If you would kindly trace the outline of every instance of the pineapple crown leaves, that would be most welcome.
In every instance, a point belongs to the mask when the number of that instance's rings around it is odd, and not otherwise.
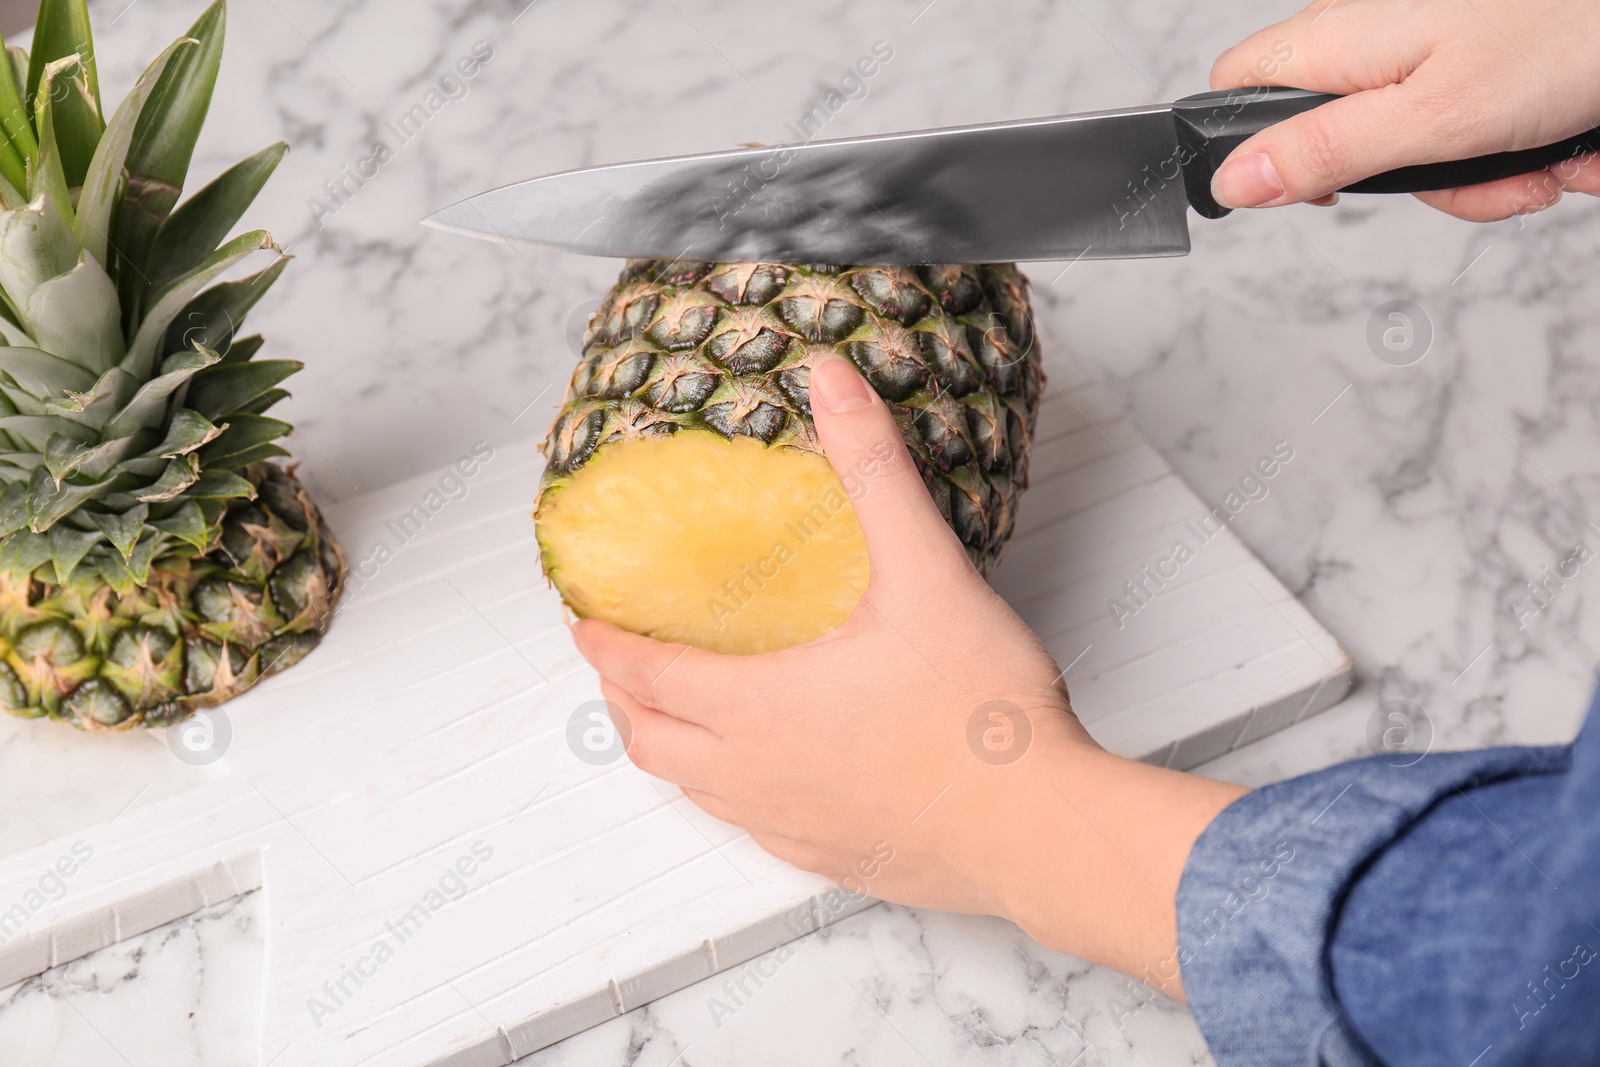
[[[218,0],[149,66],[107,122],[103,116],[86,0],[42,0],[30,54],[12,46],[0,68],[0,569],[17,581],[48,565],[47,579],[65,583],[79,571],[122,592],[147,582],[151,565],[169,556],[202,554],[216,547],[229,500],[255,497],[255,486],[238,472],[251,464],[287,454],[278,443],[293,427],[264,413],[287,393],[277,386],[301,365],[287,360],[256,360],[261,338],[235,336],[247,313],[279,276],[288,258],[264,230],[228,237],[288,149],[277,143],[234,166],[178,204],[219,70],[227,10]],[[277,257],[268,267],[244,278],[224,279],[242,261],[263,250]]]

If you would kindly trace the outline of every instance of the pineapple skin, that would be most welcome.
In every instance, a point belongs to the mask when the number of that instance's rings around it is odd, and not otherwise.
[[[235,697],[271,675],[296,664],[318,644],[331,622],[344,583],[345,563],[340,548],[292,469],[261,462],[239,472],[257,487],[256,499],[235,501],[223,516],[219,542],[206,554],[157,561],[146,584],[118,593],[97,574],[73,578],[63,585],[47,580],[48,567],[35,571],[25,585],[0,571],[0,705],[19,718],[52,718],[93,734],[169,726]]]
[[[821,453],[808,406],[810,369],[820,357],[836,353],[851,361],[889,404],[929,492],[981,574],[991,571],[1015,525],[1018,500],[1027,483],[1030,446],[1044,381],[1024,276],[1012,265],[841,266],[631,260],[589,321],[580,361],[544,447],[547,462],[534,515],[594,457],[633,439],[706,432],[730,441],[743,435],[772,448]],[[547,579],[562,588],[562,563],[546,547],[541,557]]]

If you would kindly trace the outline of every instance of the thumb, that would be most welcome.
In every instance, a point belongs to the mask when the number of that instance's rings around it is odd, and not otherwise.
[[[1463,147],[1459,139],[1448,145],[1441,135],[1444,125],[1428,119],[1411,83],[1399,83],[1342,97],[1268,127],[1236,148],[1212,178],[1212,195],[1224,207],[1243,208],[1280,206],[1318,199],[1370,176],[1408,165],[1459,157]]]
[[[906,582],[923,583],[943,565],[971,569],[966,553],[936,507],[911,456],[890,408],[850,362],[838,356],[827,356],[813,366],[810,379],[811,407],[819,439],[851,503],[867,543],[872,585],[882,588]]]

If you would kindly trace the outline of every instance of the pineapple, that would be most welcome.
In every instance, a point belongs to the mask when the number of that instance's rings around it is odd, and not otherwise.
[[[847,619],[870,577],[866,546],[849,501],[870,488],[868,470],[840,480],[822,453],[810,418],[809,369],[822,355],[837,353],[852,361],[891,406],[929,491],[980,571],[987,573],[1013,530],[1043,381],[1023,276],[1011,265],[905,267],[633,261],[593,315],[567,396],[544,447],[547,464],[534,510],[544,570],[572,611],[657,638],[735,654],[769,651],[814,639]]]
[[[13,46],[0,76],[0,355],[0,703],[14,715],[57,719],[94,733],[170,724],[233,696],[304,656],[321,638],[343,579],[341,552],[292,471],[272,462],[291,426],[263,413],[288,394],[278,386],[300,363],[256,359],[262,338],[235,336],[240,322],[288,261],[264,230],[226,239],[287,148],[277,143],[231,168],[181,205],[177,203],[217,75],[226,19],[220,0],[148,68],[108,122],[103,119],[85,0],[42,0],[30,55]],[[276,257],[266,269],[240,280],[219,281],[231,267],[262,250]]]

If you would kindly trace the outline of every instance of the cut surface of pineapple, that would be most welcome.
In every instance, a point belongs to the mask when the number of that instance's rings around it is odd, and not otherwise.
[[[608,447],[540,502],[538,532],[546,569],[578,616],[605,620],[631,631],[722,652],[751,655],[813,640],[847,620],[866,588],[870,572],[865,541],[845,490],[824,455],[797,449],[774,449],[746,436],[729,440],[711,432],[687,430],[669,436],[637,439]]]

